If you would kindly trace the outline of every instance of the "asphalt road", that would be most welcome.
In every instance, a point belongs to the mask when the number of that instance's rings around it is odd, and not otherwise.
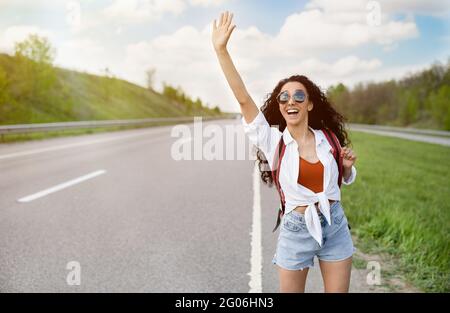
[[[278,273],[271,261],[275,249],[278,232],[272,234],[278,203],[277,190],[256,184],[253,160],[176,161],[172,158],[171,148],[176,139],[171,136],[172,126],[167,126],[21,143],[0,145],[0,292],[278,292]],[[317,264],[308,277],[307,291],[322,292],[322,283]],[[69,285],[66,280],[71,270],[65,267],[74,260],[80,265],[80,285]],[[355,270],[352,279],[351,291],[368,291],[365,276]],[[217,123],[222,127],[228,124],[239,124],[238,120],[208,122],[203,125]]]

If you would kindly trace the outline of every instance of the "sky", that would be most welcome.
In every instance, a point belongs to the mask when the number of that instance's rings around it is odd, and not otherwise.
[[[32,33],[47,37],[55,49],[55,65],[75,70],[103,75],[106,67],[114,76],[145,86],[147,69],[155,68],[155,89],[161,90],[163,82],[180,87],[194,99],[198,97],[211,107],[218,106],[224,111],[239,112],[239,106],[227,84],[211,43],[212,22],[225,10],[233,12],[236,27],[228,44],[228,50],[252,97],[259,107],[279,80],[294,74],[306,75],[323,89],[341,82],[351,87],[360,82],[380,81],[400,78],[428,67],[435,62],[446,63],[450,58],[450,1],[440,0],[300,0],[271,1],[265,0],[27,0],[0,0],[0,52],[13,54],[15,42],[22,40]]]

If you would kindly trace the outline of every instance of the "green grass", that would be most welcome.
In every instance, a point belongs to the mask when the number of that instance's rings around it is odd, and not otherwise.
[[[388,252],[399,260],[398,270],[416,286],[425,291],[434,292],[450,292],[450,286],[450,173],[450,148],[437,145],[369,134],[354,131],[350,134],[356,156],[357,179],[353,185],[343,186],[343,200],[349,220],[359,240],[359,248],[370,253]]]
[[[354,254],[352,261],[352,265],[357,269],[366,269],[367,265],[367,261],[355,255]]]

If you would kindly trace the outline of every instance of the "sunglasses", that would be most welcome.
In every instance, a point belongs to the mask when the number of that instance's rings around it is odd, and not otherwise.
[[[292,96],[295,102],[299,103],[303,103],[305,100],[306,99],[306,95],[304,91],[302,90],[296,90]],[[277,99],[278,103],[283,105],[288,103],[289,102],[290,96],[288,92],[286,91],[282,91],[277,97]]]

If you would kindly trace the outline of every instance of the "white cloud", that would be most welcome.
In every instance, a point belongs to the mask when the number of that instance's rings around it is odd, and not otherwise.
[[[81,2],[77,0],[66,0],[65,7],[65,18],[66,24],[69,28],[72,34],[80,34],[85,32],[90,31],[99,26],[107,20],[101,17],[98,11],[86,9],[82,4],[86,6],[86,2]]]
[[[110,6],[106,7],[103,11],[104,16],[109,19],[118,20],[122,22],[137,23],[159,20],[166,14],[180,15],[189,6],[203,6],[201,7],[217,6],[231,0],[115,0]]]
[[[361,71],[366,72],[371,71],[380,67],[381,65],[381,61],[377,59],[366,60],[362,60],[355,56],[349,56],[342,58],[331,64],[323,62],[318,61],[314,66],[307,70],[312,72],[316,74],[324,73],[328,72],[331,78],[343,78],[350,75]]]
[[[176,15],[184,11],[186,5],[183,0],[115,0],[112,4],[103,10],[105,17],[116,20],[120,20],[120,22],[133,22],[137,23],[147,21],[159,20],[166,13],[170,13]]]
[[[433,15],[438,16],[449,15],[450,7],[448,1],[442,0],[378,0],[374,1],[364,0],[348,0],[344,1],[326,0],[311,0],[307,3],[306,8],[311,9],[320,9],[328,13],[332,13],[337,15],[342,14],[348,14],[348,15],[359,12],[368,12],[367,6],[369,2],[375,2],[379,4],[383,14],[418,14]]]
[[[53,0],[36,0],[32,1],[26,0],[1,0],[0,3],[0,8],[5,7],[11,6],[23,8],[38,8],[44,6],[48,6],[55,5],[55,1]]]
[[[194,6],[201,6],[205,7],[214,6],[219,6],[231,0],[189,0],[189,3]]]
[[[412,64],[406,65],[390,66],[380,67],[375,70],[370,72],[369,76],[365,71],[357,72],[350,76],[339,81],[349,85],[353,85],[360,82],[376,82],[385,81],[393,79],[400,79],[408,75],[421,71],[430,67],[431,63]]]
[[[67,68],[75,69],[97,74],[105,74],[101,71],[107,67],[111,67],[110,61],[107,56],[109,56],[105,48],[100,44],[88,38],[79,38],[77,39],[72,39],[65,42],[58,48],[58,53],[55,62],[56,65],[63,66]]]
[[[0,35],[0,52],[12,54],[14,50],[15,43],[22,41],[27,38],[31,34],[36,34],[42,37],[46,37],[52,42],[53,33],[51,31],[43,29],[37,26],[31,25],[17,25],[6,28]]]
[[[410,13],[420,15],[449,16],[450,12],[450,5],[448,1],[444,0],[381,0],[381,6],[382,10],[385,10],[390,13]]]
[[[133,77],[135,81],[143,83],[145,68],[154,67],[157,69],[156,75],[159,81],[165,81],[173,85],[180,85],[192,95],[204,95],[204,91],[210,87],[220,73],[217,68],[215,57],[212,53],[212,45],[210,42],[208,33],[205,31],[202,32],[190,26],[186,26],[181,28],[173,34],[160,36],[148,42],[144,41],[134,44],[128,46],[126,50],[126,56],[122,71],[129,77]],[[210,100],[212,98],[205,97],[203,98]]]
[[[274,85],[282,78],[301,73],[311,77],[315,82],[324,87],[339,81],[354,82],[355,77],[362,79],[372,77],[372,73],[383,73],[382,60],[375,58],[363,59],[349,52],[357,48],[373,45],[381,46],[385,50],[394,49],[400,41],[418,36],[418,30],[413,20],[406,19],[398,20],[387,14],[381,16],[380,26],[372,26],[367,23],[366,1],[355,0],[347,2],[313,1],[308,4],[305,11],[288,16],[276,35],[269,35],[252,26],[245,29],[236,28],[229,43],[229,49],[234,61],[250,92],[260,104],[266,93],[271,91]],[[198,96],[214,105],[219,104],[224,110],[238,110],[237,105],[221,71],[212,48],[210,33],[211,25],[207,25],[202,31],[190,26],[186,26],[171,34],[159,36],[150,41],[143,41],[128,46],[126,52],[127,57],[122,72],[136,82],[144,83],[144,68],[156,67],[158,80],[181,86],[193,96]]]
[[[364,44],[373,43],[386,45],[397,41],[415,37],[419,34],[416,25],[413,21],[399,21],[386,19],[378,26],[371,26],[366,23],[364,14],[350,13],[345,17],[333,18],[329,16],[341,13],[327,13],[321,10],[315,9],[304,11],[300,13],[293,14],[287,18],[278,35],[275,41],[277,46],[283,47],[284,54],[288,55],[302,53],[309,53],[313,50],[330,49],[352,48],[360,46]]]
[[[127,57],[123,68],[124,74],[143,84],[144,78],[144,69],[155,66],[158,80],[181,86],[191,95],[205,99],[214,105],[219,105],[226,110],[234,110],[238,109],[221,71],[215,56],[210,39],[210,24],[201,31],[188,25],[169,35],[160,36],[150,41],[144,41],[127,46]],[[330,62],[324,62],[316,57],[300,58],[294,55],[288,56],[280,56],[280,49],[273,49],[272,44],[279,40],[263,33],[254,26],[244,30],[235,30],[230,48],[230,52],[251,94],[260,102],[265,93],[269,92],[279,79],[283,78],[295,73],[302,73],[316,78],[321,84],[334,82],[350,76],[355,73],[363,72],[367,73],[377,69],[382,65],[379,59],[363,60],[355,56],[342,57]]]

